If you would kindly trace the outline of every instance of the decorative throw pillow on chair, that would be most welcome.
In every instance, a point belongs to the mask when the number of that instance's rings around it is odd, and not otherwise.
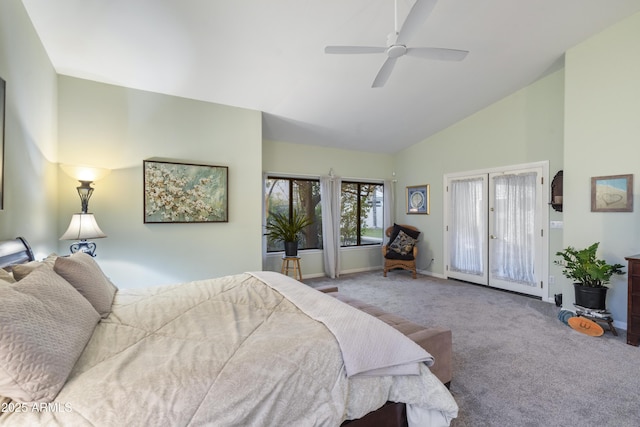
[[[389,235],[389,242],[393,242],[399,233],[401,231],[402,231],[409,236],[417,240],[420,234],[420,231],[410,229],[394,223],[391,233]]]
[[[411,253],[415,244],[416,240],[401,230],[391,244],[390,243],[389,249],[394,251],[402,255],[407,255]]]

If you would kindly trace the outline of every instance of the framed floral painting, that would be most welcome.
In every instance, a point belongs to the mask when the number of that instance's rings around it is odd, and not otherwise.
[[[228,222],[228,167],[153,160],[143,160],[144,180],[144,223],[192,223],[215,222]]]

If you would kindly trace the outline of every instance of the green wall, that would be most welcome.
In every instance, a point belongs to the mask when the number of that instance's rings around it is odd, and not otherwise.
[[[95,190],[89,204],[107,238],[97,240],[100,265],[119,287],[135,287],[200,279],[261,269],[261,223],[262,141],[260,112],[119,87],[60,75],[58,80],[59,100],[59,163],[88,165],[113,169],[109,175],[94,184]],[[143,224],[143,186],[142,161],[149,158],[162,158],[189,163],[227,166],[229,171],[229,223],[174,224]],[[78,182],[60,172],[59,184],[60,202],[58,221],[59,236],[67,228],[72,213],[80,211],[80,203],[75,188]],[[68,253],[68,242],[59,242],[59,253]]]
[[[635,14],[568,51],[566,56],[565,115],[565,134],[564,211],[565,221],[564,246],[584,247],[594,242],[600,242],[599,256],[611,263],[619,262],[626,265],[625,256],[640,253],[640,209],[638,205],[640,161],[640,14]],[[633,173],[635,179],[634,192],[635,204],[633,212],[617,213],[590,212],[590,177]],[[626,275],[614,278],[607,297],[608,306],[617,322],[626,324],[627,292]],[[564,304],[570,309],[573,302],[573,290],[569,281],[563,278],[564,294],[571,296],[568,302],[565,297]]]
[[[562,70],[543,78],[427,139],[400,152],[394,160],[399,190],[412,185],[429,184],[431,189],[431,215],[405,215],[403,206],[404,200],[398,200],[396,216],[397,220],[416,226],[425,233],[419,249],[422,254],[417,267],[437,275],[444,275],[444,175],[459,172],[480,170],[548,160],[551,177],[563,166],[563,108],[564,74]],[[550,252],[561,244],[561,229],[550,230]],[[562,214],[551,211],[549,215],[551,220],[562,220]],[[554,290],[552,286],[549,291],[552,298]]]
[[[35,32],[20,0],[1,0],[0,5],[0,75],[6,82],[6,98],[4,144],[4,209],[0,211],[0,239],[10,239],[20,235],[27,238],[37,256],[44,257],[56,249],[57,240],[56,215],[58,199],[57,194],[57,145],[56,74]]]

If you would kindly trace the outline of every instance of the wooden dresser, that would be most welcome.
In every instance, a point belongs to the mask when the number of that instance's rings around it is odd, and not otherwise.
[[[625,258],[628,262],[628,305],[627,328],[627,344],[638,346],[640,342],[640,254],[631,256]]]

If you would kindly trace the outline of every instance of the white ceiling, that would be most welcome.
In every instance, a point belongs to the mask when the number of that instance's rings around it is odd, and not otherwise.
[[[384,88],[370,88],[385,55],[328,55],[323,52],[326,45],[361,45],[386,46],[387,35],[394,30],[394,0],[22,0],[57,73],[128,87],[263,111],[263,135],[265,139],[392,153],[416,143],[521,88],[563,65],[563,52],[640,9],[640,0],[440,0],[409,46],[444,47],[471,51],[463,62],[443,62],[402,56]],[[398,0],[400,25],[414,1]]]

